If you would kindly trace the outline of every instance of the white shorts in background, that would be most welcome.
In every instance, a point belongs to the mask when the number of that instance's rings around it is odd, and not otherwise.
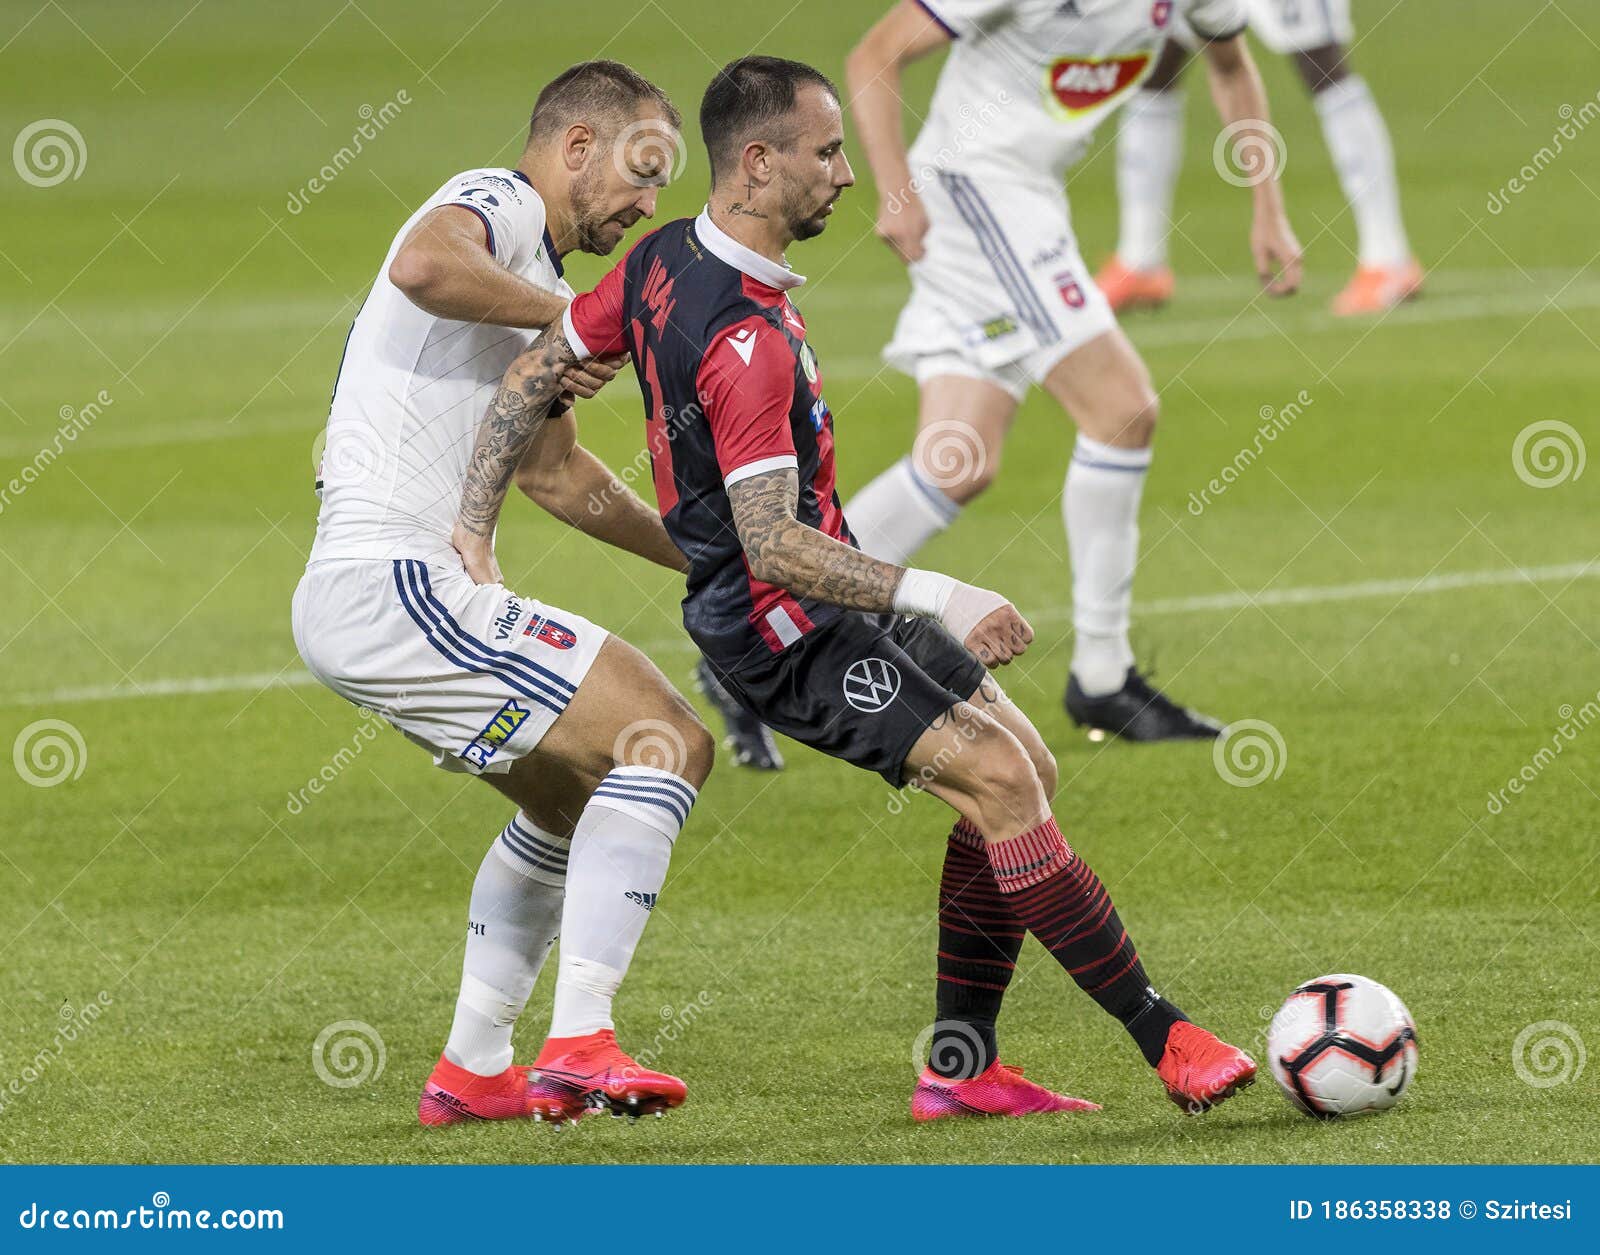
[[[1347,47],[1354,42],[1354,30],[1351,12],[1351,0],[1245,0],[1249,28],[1269,50],[1280,55],[1303,52],[1334,44]],[[1196,50],[1201,42],[1186,21],[1180,20],[1174,26],[1173,36],[1185,49]]]
[[[501,585],[475,585],[462,568],[403,559],[330,561],[310,564],[293,594],[293,635],[303,661],[318,680],[350,702],[376,711],[411,740],[432,752],[437,766],[475,774],[507,771],[515,760],[531,752],[575,694],[609,633],[581,616],[510,592]]]
[[[951,373],[989,380],[1019,399],[1069,353],[1116,326],[1115,317],[1080,254],[1072,233],[1065,191],[1044,184],[1004,183],[945,171],[936,176],[919,194],[930,223],[923,258],[911,266],[912,292],[883,355],[886,361],[923,382],[934,375]]]

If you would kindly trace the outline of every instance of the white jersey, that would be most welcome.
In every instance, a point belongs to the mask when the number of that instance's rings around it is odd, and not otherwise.
[[[1245,0],[918,0],[955,40],[939,78],[927,118],[909,153],[912,175],[924,186],[944,171],[1059,184],[1086,147],[1096,127],[1148,76],[1176,17],[1207,39],[1236,35],[1246,25]]]
[[[388,269],[398,249],[422,215],[442,205],[462,205],[483,219],[490,251],[503,266],[542,288],[571,298],[546,228],[546,213],[539,195],[519,171],[492,167],[470,171],[448,180],[401,228],[350,331],[334,390],[319,473],[322,503],[310,561],[407,558],[460,565],[450,541],[476,430],[508,365],[535,339],[534,331],[438,318],[419,308],[389,280]]]

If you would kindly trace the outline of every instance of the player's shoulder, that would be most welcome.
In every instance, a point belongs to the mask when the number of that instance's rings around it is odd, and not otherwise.
[[[455,174],[445,181],[431,199],[441,204],[467,199],[495,208],[532,210],[542,215],[544,208],[542,199],[527,177],[514,168],[494,167],[479,167]]]

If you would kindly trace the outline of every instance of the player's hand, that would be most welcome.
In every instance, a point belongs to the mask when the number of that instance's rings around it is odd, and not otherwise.
[[[490,542],[458,525],[453,529],[452,544],[462,559],[465,570],[475,584],[503,584],[503,577]]]
[[[565,389],[576,397],[587,399],[592,397],[617,375],[623,364],[628,360],[627,355],[609,357],[592,358],[573,363],[562,372],[561,381]]]
[[[959,583],[941,617],[946,628],[988,668],[1005,665],[1026,651],[1034,636],[1031,627],[1010,602],[998,593]]]
[[[907,190],[881,200],[875,229],[878,236],[886,242],[905,263],[920,261],[924,254],[924,240],[930,226],[925,210],[917,193]]]
[[[1256,214],[1252,224],[1250,243],[1256,269],[1267,294],[1275,298],[1290,295],[1298,290],[1302,276],[1302,248],[1282,211]]]

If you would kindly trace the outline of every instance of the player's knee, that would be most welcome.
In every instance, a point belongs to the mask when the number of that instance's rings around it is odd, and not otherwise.
[[[683,745],[682,769],[677,773],[698,790],[709,777],[715,761],[716,742],[710,731],[697,715],[690,711],[683,717],[677,729]]]
[[[1018,823],[1033,824],[1047,801],[1036,764],[1022,743],[1008,730],[995,725],[980,741],[981,767],[981,788],[978,803],[985,812],[984,832],[989,833],[1014,828]]]
[[[989,487],[998,473],[1000,458],[999,449],[989,449],[974,432],[964,432],[958,437],[947,437],[941,442],[936,441],[930,449],[918,449],[917,475],[961,506],[969,503]]]
[[[1047,804],[1054,800],[1059,781],[1058,767],[1053,754],[1041,744],[1031,752],[1031,758],[1039,784]]]
[[[1127,401],[1121,425],[1125,438],[1118,442],[1128,447],[1141,448],[1147,447],[1153,442],[1160,414],[1160,402],[1153,389],[1146,386],[1137,390]]]

